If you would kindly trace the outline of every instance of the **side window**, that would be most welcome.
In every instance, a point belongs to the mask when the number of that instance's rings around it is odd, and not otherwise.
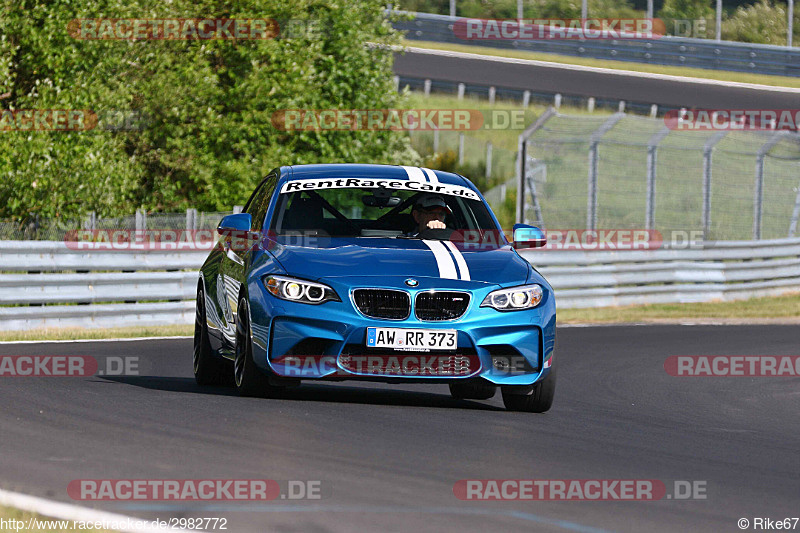
[[[244,212],[249,213],[252,218],[252,226],[254,230],[261,230],[263,226],[265,216],[277,182],[277,176],[271,173],[264,181],[251,198],[245,208]]]

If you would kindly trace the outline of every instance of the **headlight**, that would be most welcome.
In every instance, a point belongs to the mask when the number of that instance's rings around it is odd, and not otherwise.
[[[514,287],[513,288],[496,290],[487,295],[480,307],[491,307],[500,311],[510,311],[526,309],[535,307],[541,302],[543,295],[543,291],[541,286],[537,284]]]
[[[268,275],[262,279],[266,288],[273,296],[282,299],[301,303],[312,304],[319,304],[328,301],[341,301],[333,289],[326,285],[282,276]]]

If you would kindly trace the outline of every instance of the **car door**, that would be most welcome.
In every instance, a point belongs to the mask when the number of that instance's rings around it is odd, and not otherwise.
[[[238,309],[238,297],[241,284],[245,279],[245,275],[251,249],[245,245],[246,240],[241,236],[226,235],[222,241],[224,253],[222,257],[216,285],[217,291],[216,297],[221,311],[222,352],[232,355],[235,345],[236,314]],[[251,231],[258,232],[263,231],[264,219],[277,182],[277,174],[270,174],[264,179],[248,202],[243,212],[250,214],[252,219]],[[261,241],[257,238],[256,243]]]

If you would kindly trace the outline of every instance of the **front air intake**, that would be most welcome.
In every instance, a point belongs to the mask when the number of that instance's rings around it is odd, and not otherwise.
[[[415,304],[415,313],[417,318],[422,321],[434,321],[453,320],[462,316],[466,311],[468,307],[470,299],[469,293],[452,291],[431,291],[419,293],[416,297]]]
[[[408,293],[404,291],[385,289],[357,289],[353,291],[353,299],[356,306],[360,312],[366,316],[373,318],[400,320],[406,319],[410,314],[410,297]]]

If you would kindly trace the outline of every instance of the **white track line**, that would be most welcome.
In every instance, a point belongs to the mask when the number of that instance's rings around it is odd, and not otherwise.
[[[120,342],[143,341],[162,340],[185,339],[192,339],[193,336],[157,336],[153,337],[140,337],[118,338],[75,339],[63,340],[31,340],[9,341],[0,341],[0,345],[15,344],[32,344],[55,343],[77,343],[100,342]]]
[[[605,68],[568,64],[546,61],[503,57],[461,52],[413,47],[399,47],[393,47],[399,51],[409,51],[414,53],[456,58],[498,62],[503,63],[555,68],[566,70],[590,72],[621,76],[643,78],[667,81],[749,89],[792,94],[800,94],[800,88],[795,88],[746,83],[690,77]]]
[[[125,527],[128,523],[145,522],[152,523],[153,520],[142,519],[54,501],[0,489],[0,505],[8,506],[22,510],[39,514],[54,519],[89,522],[104,522],[105,527],[116,522],[120,527],[113,529],[117,531],[143,533],[152,533],[168,531],[187,532],[187,529],[165,529],[151,526],[138,528],[134,527]]]

